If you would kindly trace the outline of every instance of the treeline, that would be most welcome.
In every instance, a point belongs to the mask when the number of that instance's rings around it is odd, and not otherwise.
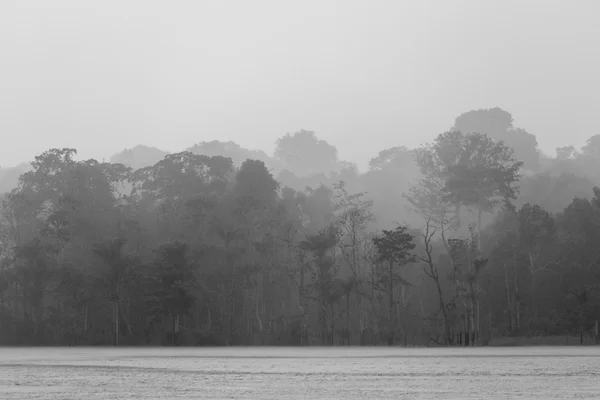
[[[362,176],[337,161],[336,149],[305,131],[283,137],[278,144],[281,175],[287,171],[299,180],[330,171],[321,183],[305,189],[274,178],[264,159],[234,162],[231,157],[188,151],[167,155],[154,164],[135,169],[122,164],[75,160],[74,149],[52,149],[35,158],[30,171],[21,175],[18,186],[4,197],[1,210],[0,319],[0,345],[55,344],[309,345],[385,344],[432,345],[485,344],[494,336],[594,335],[600,315],[598,289],[600,226],[600,193],[586,176],[570,176],[578,162],[590,166],[593,143],[580,154],[565,148],[552,162],[540,158],[529,134],[514,127],[501,109],[464,113],[453,128],[418,150],[395,148],[381,152],[371,163],[371,170]],[[535,187],[543,180],[546,191],[552,185],[588,185],[588,196],[569,198],[559,212],[546,210],[547,195],[537,203],[524,202],[519,190]],[[314,163],[297,155],[301,148],[313,147]],[[391,222],[392,211],[410,225]],[[520,139],[524,144],[516,154],[512,149]],[[571,170],[557,174],[556,169],[567,164]]]

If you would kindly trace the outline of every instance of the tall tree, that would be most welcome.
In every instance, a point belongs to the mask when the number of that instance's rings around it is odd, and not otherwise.
[[[370,223],[374,222],[374,217],[371,211],[373,201],[363,199],[366,193],[348,193],[344,181],[334,185],[334,192],[336,220],[335,225],[338,229],[339,235],[338,246],[342,256],[349,268],[351,275],[344,281],[344,291],[347,301],[346,307],[347,319],[348,341],[350,341],[350,296],[353,291],[356,296],[359,322],[361,333],[365,325],[365,313],[363,299],[359,292],[366,281],[367,272],[362,261],[363,257],[361,253],[365,243],[368,239],[367,231]]]
[[[388,296],[388,345],[394,345],[395,327],[396,320],[394,291],[399,284],[404,285],[409,285],[411,284],[402,277],[401,269],[407,264],[415,261],[415,256],[412,252],[415,247],[413,242],[414,238],[411,234],[407,232],[407,227],[403,226],[399,226],[392,230],[383,230],[381,234],[372,239],[378,253],[379,268],[377,270],[377,283],[379,288],[387,292]]]
[[[340,295],[338,282],[336,278],[338,266],[331,254],[338,240],[335,228],[331,226],[320,231],[315,235],[308,236],[300,245],[300,248],[313,254],[312,283],[312,287],[319,305],[319,319],[321,326],[321,337],[323,343],[333,343],[334,332],[335,328],[334,323],[334,307]]]
[[[497,107],[489,109],[482,109],[470,111],[462,114],[456,118],[453,130],[459,131],[466,135],[474,133],[485,134],[497,141],[503,141],[509,148],[513,149],[516,159],[524,163],[524,168],[535,172],[539,171],[540,163],[539,158],[538,143],[535,136],[522,129],[513,126],[513,118],[511,114],[500,108]]]
[[[284,166],[296,174],[302,176],[310,175],[321,172],[327,173],[337,170],[338,156],[336,148],[324,140],[318,138],[313,131],[302,130],[292,134],[288,133],[277,140],[275,152],[275,157],[282,162]]]
[[[528,262],[528,268],[531,279],[531,304],[534,317],[537,313],[536,282],[537,275],[552,265],[559,263],[552,251],[554,245],[555,223],[554,218],[546,211],[537,205],[532,205],[528,203],[521,208],[518,213],[520,241],[524,247]]]
[[[156,282],[155,298],[154,302],[156,309],[154,324],[159,323],[164,334],[164,343],[179,344],[181,319],[188,315],[194,300],[193,290],[195,279],[188,257],[189,246],[185,243],[176,241],[162,245],[156,250],[157,256],[154,266],[153,277]]]
[[[478,248],[481,242],[482,213],[491,212],[500,205],[509,203],[516,198],[518,191],[517,183],[522,162],[515,161],[512,156],[512,151],[501,142],[495,142],[486,135],[476,134],[464,135],[458,131],[444,133],[438,136],[433,144],[424,147],[419,153],[419,165],[425,178],[421,182],[421,190],[430,193],[444,192],[444,200],[456,207],[456,214],[460,213],[460,207],[474,208],[477,213]]]
[[[105,295],[112,305],[113,311],[112,317],[114,333],[114,344],[118,346],[120,335],[120,321],[125,315],[122,305],[123,297],[123,293],[132,277],[131,273],[136,264],[135,258],[130,254],[126,253],[125,242],[122,238],[114,238],[113,240],[103,243],[97,243],[94,247],[94,252],[99,258],[104,265],[104,272],[100,282],[105,287]]]
[[[444,326],[443,344],[452,344],[453,340],[451,332],[451,328],[448,313],[448,305],[445,301],[439,269],[434,260],[433,251],[433,238],[436,233],[435,224],[431,220],[427,220],[425,230],[422,234],[422,237],[424,246],[425,256],[419,256],[420,260],[428,266],[424,269],[424,273],[433,281],[436,287],[439,304],[439,312],[442,314]]]

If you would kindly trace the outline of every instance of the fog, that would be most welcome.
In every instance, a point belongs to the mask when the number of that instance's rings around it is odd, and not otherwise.
[[[294,2],[268,1],[133,1],[129,0],[77,1],[6,1],[0,4],[0,136],[0,166],[11,166],[27,161],[51,147],[77,147],[81,158],[106,159],[123,149],[143,144],[175,152],[202,140],[232,140],[244,147],[272,152],[276,137],[302,129],[312,130],[339,149],[340,158],[357,163],[362,171],[379,150],[399,145],[414,148],[447,129],[458,115],[468,110],[498,106],[510,111],[518,124],[537,136],[541,149],[552,155],[556,147],[571,144],[580,147],[596,128],[596,106],[600,101],[600,56],[597,51],[600,27],[596,20],[600,6],[595,0],[582,0],[567,8],[562,1],[334,1],[326,0]]]
[[[598,344],[600,312],[600,141],[596,118],[600,98],[599,3],[580,0],[573,6],[551,1],[377,1],[231,2],[215,1],[4,2],[0,6],[0,290],[0,345],[349,345],[478,346],[493,343]]]

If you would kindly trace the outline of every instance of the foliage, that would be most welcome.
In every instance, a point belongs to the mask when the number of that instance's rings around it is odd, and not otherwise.
[[[471,343],[482,344],[495,335],[591,334],[600,314],[600,251],[600,189],[594,188],[598,141],[594,136],[582,150],[562,149],[555,159],[547,159],[543,172],[522,177],[522,171],[534,165],[534,137],[513,126],[511,115],[499,109],[469,112],[457,118],[455,127],[417,150],[395,147],[383,150],[371,161],[369,171],[361,175],[354,165],[338,160],[336,148],[307,131],[284,135],[278,142],[274,158],[224,142],[202,142],[185,151],[168,155],[140,147],[121,154],[110,163],[78,159],[75,149],[51,149],[38,156],[20,176],[18,185],[0,199],[0,344],[187,344],[191,345],[314,344],[457,344],[469,337]]]
[[[522,162],[525,169],[536,172],[539,171],[540,167],[538,144],[536,137],[523,129],[514,127],[512,115],[506,111],[496,107],[489,109],[483,109],[470,111],[462,114],[456,118],[453,130],[459,131],[465,134],[470,134],[475,133],[484,134],[498,142],[502,141],[513,150],[516,159]]]
[[[275,157],[280,161],[288,168],[300,175],[309,175],[318,172],[323,172],[328,173],[337,169],[338,158],[337,149],[326,141],[317,138],[314,132],[310,131],[302,130],[292,134],[287,134],[277,140],[275,152]]]

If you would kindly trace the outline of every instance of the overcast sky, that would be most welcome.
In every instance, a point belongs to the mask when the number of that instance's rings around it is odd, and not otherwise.
[[[543,151],[553,152],[555,147],[570,144],[581,146],[589,136],[600,133],[600,0],[553,1],[549,0],[494,1],[308,0],[214,0],[129,0],[0,0],[0,165],[6,166],[29,160],[50,147],[75,147],[82,158],[102,158],[140,143],[175,152],[201,140],[233,140],[246,147],[261,148],[271,153],[277,136],[302,129],[312,130],[338,148],[341,158],[357,162],[361,167],[381,149],[398,145],[417,146],[450,127],[458,114],[473,109],[498,106],[512,113],[517,125],[536,135]]]

